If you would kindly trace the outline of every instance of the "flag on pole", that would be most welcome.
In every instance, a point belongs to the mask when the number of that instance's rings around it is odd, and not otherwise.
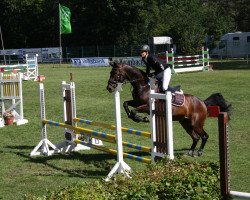
[[[59,4],[60,16],[60,34],[65,34],[73,32],[71,30],[70,17],[71,19],[71,13],[69,8],[65,6],[63,6]]]

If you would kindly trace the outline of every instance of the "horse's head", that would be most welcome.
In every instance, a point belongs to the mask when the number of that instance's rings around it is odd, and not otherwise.
[[[110,93],[114,91],[118,84],[119,83],[123,83],[126,79],[126,73],[124,69],[123,64],[119,64],[115,62],[111,62],[109,63],[112,67],[112,69],[110,73],[110,77],[108,81],[107,89]]]

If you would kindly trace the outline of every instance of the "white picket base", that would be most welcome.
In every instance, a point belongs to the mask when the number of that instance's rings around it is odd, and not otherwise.
[[[242,192],[234,191],[230,191],[230,195],[234,197],[235,197],[246,199],[250,199],[250,193]]]
[[[34,148],[30,154],[30,156],[34,156],[43,155],[49,156],[53,154],[58,151],[56,146],[52,143],[46,138],[44,139],[42,139],[35,148]],[[52,150],[50,149],[51,147],[52,149]]]

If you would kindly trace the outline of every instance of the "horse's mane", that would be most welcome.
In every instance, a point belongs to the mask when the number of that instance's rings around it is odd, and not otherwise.
[[[138,69],[141,73],[143,76],[143,77],[147,77],[146,72],[142,71],[144,70]]]
[[[126,64],[126,66],[130,68],[131,70],[135,71],[140,74],[141,74],[143,78],[145,83],[148,83],[149,81],[149,79],[146,73],[147,72],[145,72],[142,70],[134,66],[131,66]]]

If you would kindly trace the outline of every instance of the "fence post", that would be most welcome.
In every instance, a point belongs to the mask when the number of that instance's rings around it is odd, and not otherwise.
[[[220,181],[221,195],[221,199],[224,200],[228,200],[229,198],[229,175],[228,150],[228,116],[226,112],[222,112],[218,114],[218,118],[219,138],[219,148],[220,168]]]

